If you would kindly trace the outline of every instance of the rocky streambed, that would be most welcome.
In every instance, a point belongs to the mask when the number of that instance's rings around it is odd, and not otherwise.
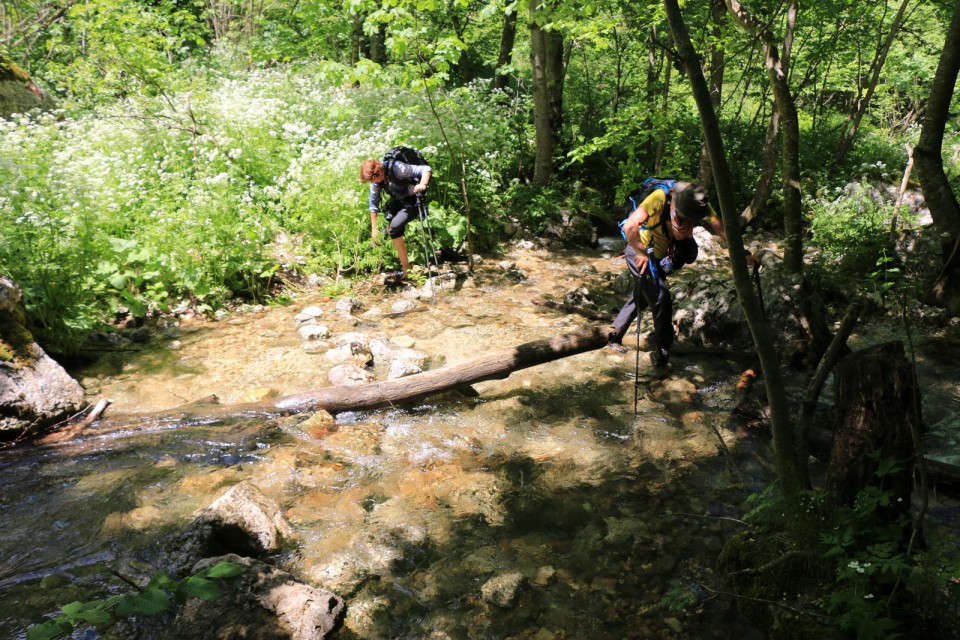
[[[667,373],[653,373],[647,357],[597,350],[548,363],[409,406],[328,416],[321,414],[222,425],[185,424],[88,434],[71,444],[1,455],[4,503],[0,531],[7,547],[0,632],[14,638],[56,604],[126,588],[108,573],[121,560],[159,564],[164,540],[189,526],[199,513],[232,485],[248,484],[276,504],[290,530],[290,542],[271,563],[299,580],[342,597],[347,609],[333,638],[763,638],[738,613],[714,566],[726,538],[741,530],[746,496],[765,487],[771,478],[767,440],[732,416],[738,377],[752,363],[741,336],[724,329],[713,334],[694,306]],[[337,298],[306,290],[288,306],[242,309],[215,320],[182,321],[141,350],[116,353],[76,375],[91,398],[110,397],[115,411],[155,411],[214,395],[223,403],[250,401],[368,377],[382,379],[468,360],[477,355],[592,325],[615,312],[629,283],[622,282],[622,257],[616,249],[567,252],[522,245],[478,265],[474,276],[450,276],[433,295],[419,287],[388,289],[371,282]],[[711,300],[726,300],[731,292],[721,260],[707,259],[674,287],[681,296],[710,281]],[[62,576],[54,589],[40,584],[52,575]]]

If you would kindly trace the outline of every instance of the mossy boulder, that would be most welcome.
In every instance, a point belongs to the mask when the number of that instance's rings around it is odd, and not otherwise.
[[[48,110],[55,106],[51,97],[39,88],[27,72],[7,57],[0,55],[0,118],[7,118],[16,113],[26,113],[35,109]]]
[[[81,386],[67,374],[65,370],[45,353],[36,343],[25,325],[21,292],[11,280],[0,277],[0,440],[7,440],[37,432],[80,410],[85,404],[84,392]]]

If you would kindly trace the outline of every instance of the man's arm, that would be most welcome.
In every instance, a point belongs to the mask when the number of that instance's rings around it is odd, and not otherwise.
[[[715,235],[719,236],[726,247],[726,236],[722,221],[718,216],[714,215],[710,220],[708,229]],[[760,262],[749,250],[745,250],[746,256],[746,262],[749,267],[756,267],[760,266]]]
[[[378,183],[371,182],[370,186],[369,205],[369,209],[371,221],[371,239],[373,244],[376,244],[378,238],[379,232],[377,225],[377,221],[380,203],[382,186]]]
[[[642,247],[639,233],[641,227],[645,225],[649,218],[649,215],[642,204],[634,210],[628,218],[623,227],[627,242],[632,247],[636,253],[636,259],[635,263],[638,269],[641,274],[645,273],[648,267],[648,260],[646,252]]]

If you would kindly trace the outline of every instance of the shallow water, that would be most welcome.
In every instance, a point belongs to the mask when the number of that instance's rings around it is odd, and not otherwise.
[[[349,610],[340,638],[762,638],[738,617],[712,572],[724,539],[742,527],[735,521],[747,496],[769,480],[769,456],[763,438],[752,436],[729,417],[737,378],[748,363],[739,356],[679,351],[670,376],[652,376],[645,359],[635,386],[635,358],[596,350],[517,372],[507,378],[476,384],[476,397],[450,392],[410,407],[340,414],[334,425],[311,416],[224,425],[190,425],[89,435],[68,445],[0,452],[0,533],[4,555],[0,570],[0,637],[22,638],[26,626],[61,604],[127,589],[110,572],[148,571],[163,536],[180,529],[228,487],[244,479],[277,501],[297,533],[297,544],[282,560],[284,568],[347,599]],[[335,301],[306,293],[291,306],[238,314],[215,323],[190,322],[143,352],[117,354],[78,374],[92,398],[111,397],[115,412],[160,410],[214,394],[227,404],[326,386],[327,360],[301,348],[293,317],[308,304],[320,305],[333,334],[354,331],[399,339],[430,356],[432,367],[461,362],[480,354],[588,326],[590,321],[532,304],[535,298],[562,296],[581,285],[603,292],[622,267],[619,255],[564,256],[519,252],[508,257],[525,277],[490,263],[479,266],[477,277],[418,304],[422,310],[397,317],[386,317],[401,292],[361,291],[366,307],[348,319],[335,314]],[[618,304],[618,296],[599,302],[608,311]]]

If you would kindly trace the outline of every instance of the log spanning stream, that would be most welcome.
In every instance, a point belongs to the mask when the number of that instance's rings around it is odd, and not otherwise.
[[[667,376],[654,376],[642,360],[638,414],[634,415],[634,358],[597,349],[591,320],[534,305],[531,300],[586,285],[604,289],[604,274],[621,269],[615,255],[547,262],[531,254],[516,259],[525,281],[489,274],[420,304],[421,312],[390,314],[401,293],[366,291],[363,308],[348,318],[334,313],[336,301],[307,295],[290,306],[235,314],[216,323],[188,322],[142,351],[118,353],[77,374],[92,398],[110,397],[112,412],[144,418],[89,431],[65,444],[0,451],[0,638],[23,638],[27,627],[64,603],[101,597],[130,588],[111,573],[130,575],[156,559],[156,546],[232,485],[247,480],[278,503],[296,533],[296,544],[276,562],[305,581],[333,590],[347,601],[348,614],[336,638],[521,638],[734,637],[752,632],[717,593],[713,566],[725,538],[736,532],[745,497],[768,481],[766,444],[731,417],[737,379],[746,363],[739,354],[680,353]],[[294,317],[308,305],[321,306],[332,336],[352,331],[396,340],[428,355],[430,371],[445,371],[521,344],[548,344],[556,336],[580,336],[588,347],[473,381],[471,394],[455,389],[396,406],[380,401],[362,409],[338,409],[335,418],[310,412],[262,414],[224,421],[148,418],[214,393],[224,405],[274,403],[325,387],[331,361],[302,345]],[[378,380],[386,373],[373,363]]]

